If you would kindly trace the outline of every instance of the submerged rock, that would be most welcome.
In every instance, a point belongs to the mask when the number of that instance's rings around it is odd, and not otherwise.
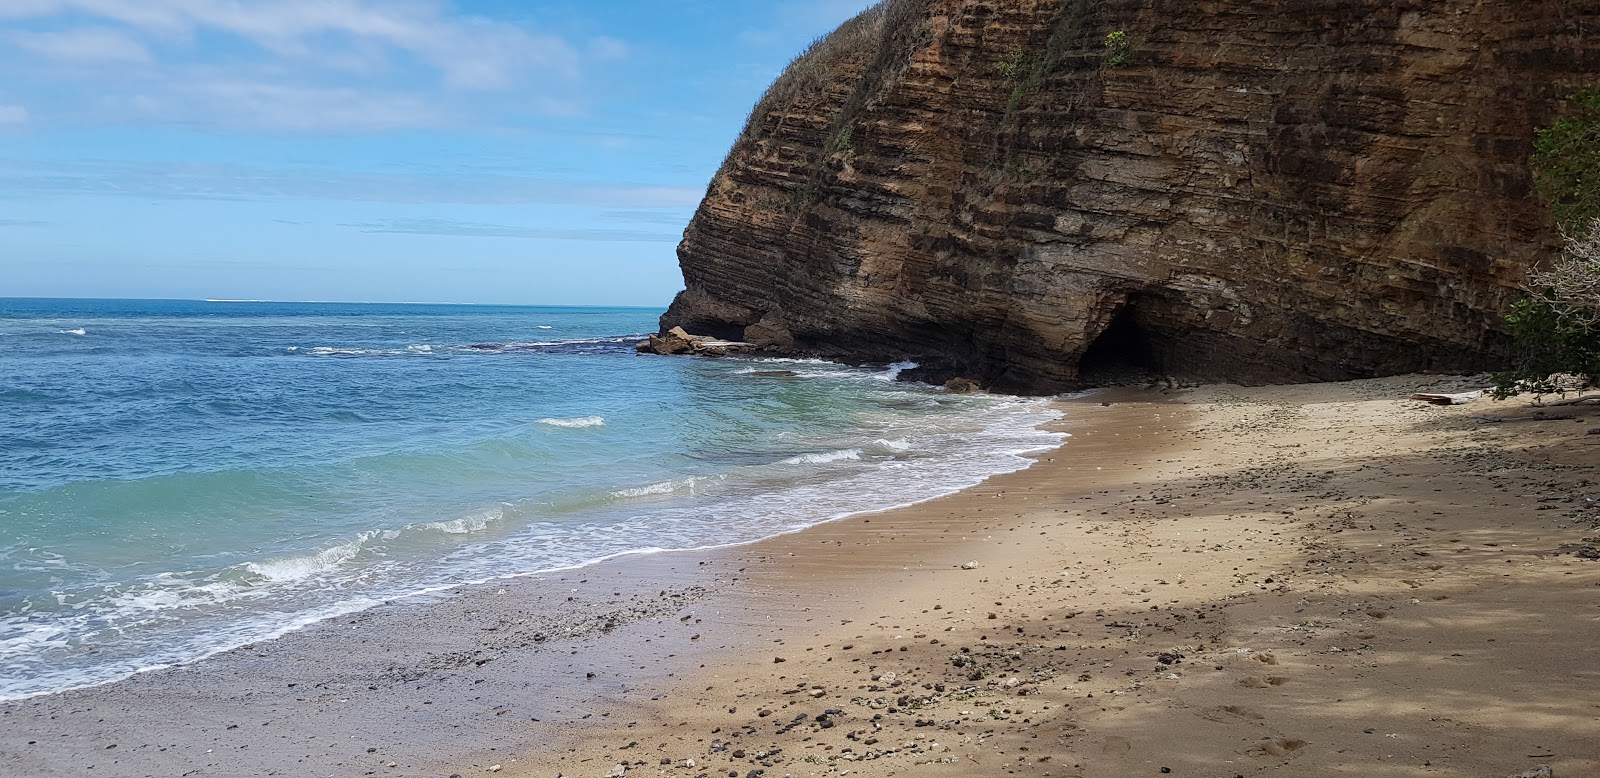
[[[690,334],[681,327],[673,327],[664,334],[650,336],[649,340],[636,344],[636,350],[642,353],[651,353],[661,355],[691,354],[709,356],[726,356],[732,354],[753,352],[756,348],[752,343],[722,340],[710,337]]]

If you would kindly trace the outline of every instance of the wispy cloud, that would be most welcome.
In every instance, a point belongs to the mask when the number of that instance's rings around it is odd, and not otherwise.
[[[380,220],[376,222],[345,224],[340,226],[356,228],[367,233],[383,233],[464,237],[592,241],[597,242],[678,242],[679,236],[666,233],[611,229],[571,229],[525,228],[476,222],[429,218]]]
[[[103,114],[102,118],[286,130],[360,131],[437,126],[471,106],[474,94],[513,92],[526,111],[571,112],[584,60],[614,60],[629,56],[627,43],[603,36],[579,44],[527,26],[462,13],[449,4],[427,0],[0,0],[0,66],[9,76],[63,97],[62,111]]]
[[[0,219],[0,228],[15,227],[39,227],[48,226],[49,222],[41,220],[9,219]]]
[[[657,224],[682,227],[688,223],[689,217],[686,213],[660,210],[617,210],[600,213],[601,218],[612,221],[645,224]]]
[[[99,195],[159,199],[272,200],[283,199],[422,204],[518,204],[579,205],[615,209],[688,208],[698,203],[704,191],[696,188],[638,184],[573,181],[463,169],[391,173],[350,171],[312,167],[264,168],[236,165],[178,165],[112,162],[48,163],[0,159],[0,196]]]
[[[59,31],[13,33],[4,37],[6,41],[45,60],[77,64],[86,63],[149,63],[153,59],[148,49],[131,35],[121,31],[105,27],[92,26]]]

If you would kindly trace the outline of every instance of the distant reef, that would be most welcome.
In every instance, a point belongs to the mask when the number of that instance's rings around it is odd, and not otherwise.
[[[916,360],[924,379],[968,378],[1000,391],[1039,393],[1074,388],[1131,370],[1246,383],[1334,380],[1416,371],[1472,371],[1498,365],[1510,348],[1502,320],[1528,270],[1559,244],[1547,210],[1534,191],[1528,160],[1534,131],[1556,120],[1571,91],[1600,79],[1600,4],[1562,0],[891,0],[848,22],[797,59],[757,105],[678,248],[686,284],[661,326],[791,353],[858,361]]]

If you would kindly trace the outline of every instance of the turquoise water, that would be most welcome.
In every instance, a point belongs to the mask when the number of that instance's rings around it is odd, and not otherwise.
[[[960,395],[892,380],[898,367],[858,368],[806,361],[643,357],[631,349],[661,313],[646,309],[223,302],[0,299],[0,699],[13,699],[115,680],[143,669],[188,661],[402,596],[490,579],[574,566],[621,554],[743,543],[854,513],[924,500],[1027,465],[1021,454],[1055,445],[1060,437],[1036,429],[1054,414],[1039,401]]]

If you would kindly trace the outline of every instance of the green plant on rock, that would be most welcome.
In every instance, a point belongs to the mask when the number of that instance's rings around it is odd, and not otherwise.
[[[1569,100],[1570,114],[1537,133],[1532,158],[1538,190],[1550,203],[1557,223],[1569,232],[1589,226],[1600,214],[1600,86],[1588,86],[1573,94]]]
[[[1124,31],[1119,30],[1108,33],[1104,40],[1103,45],[1105,52],[1102,62],[1103,66],[1109,68],[1116,68],[1125,67],[1133,63],[1132,42]]]
[[[854,126],[846,125],[839,130],[833,137],[829,145],[830,153],[841,153],[847,156],[851,156],[855,153],[854,140]]]
[[[1509,370],[1497,374],[1493,395],[1501,399],[1527,392],[1539,397],[1552,394],[1561,395],[1600,386],[1600,218],[1585,224],[1584,237],[1569,236],[1565,252],[1549,268],[1533,275],[1531,296],[1515,305],[1507,321],[1517,349],[1514,363]]]
[[[1009,81],[1015,81],[1025,74],[1025,54],[1020,51],[1014,51],[996,64],[997,71]]]
[[[1496,374],[1493,395],[1500,399],[1528,392],[1540,399],[1546,395],[1579,392],[1600,386],[1600,86],[1589,86],[1571,95],[1568,115],[1537,133],[1531,162],[1539,192],[1549,201],[1558,226],[1567,235],[1564,251],[1548,267],[1530,276],[1529,297],[1515,305],[1506,320],[1517,351],[1510,369]]]

